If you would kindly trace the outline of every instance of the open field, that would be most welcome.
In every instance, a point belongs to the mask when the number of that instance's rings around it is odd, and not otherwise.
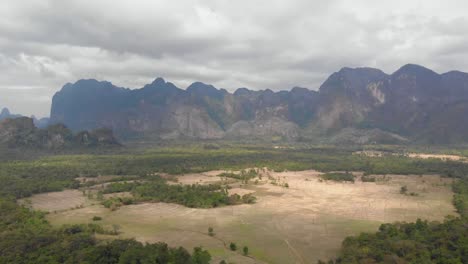
[[[372,150],[368,150],[364,151],[357,151],[352,154],[354,154],[363,155],[369,157],[382,157],[387,155],[400,156],[405,156],[410,158],[423,159],[438,159],[443,161],[447,161],[468,162],[468,158],[464,156],[451,154],[437,153],[420,153],[412,152],[408,153],[400,152],[388,152]]]
[[[100,205],[87,204],[84,208],[48,214],[48,220],[55,225],[90,222],[93,216],[103,216],[102,223],[109,228],[114,228],[117,224],[122,237],[133,237],[140,241],[154,242],[164,241],[171,245],[189,248],[201,245],[211,252],[216,263],[222,259],[238,263],[313,263],[318,259],[327,259],[335,255],[345,237],[367,231],[375,231],[381,223],[400,221],[413,221],[419,218],[431,220],[442,220],[446,215],[455,214],[451,201],[452,193],[450,189],[451,179],[434,176],[404,176],[398,175],[376,176],[377,182],[363,182],[359,180],[360,173],[355,173],[358,180],[354,183],[340,183],[321,180],[317,171],[310,170],[294,172],[278,172],[266,171],[256,184],[237,184],[229,192],[242,194],[251,191],[258,199],[256,204],[232,206],[209,209],[195,209],[173,204],[157,203],[148,203],[125,206],[116,211],[111,211]],[[62,206],[52,204],[74,204],[82,193],[75,191],[66,191],[50,195],[36,195],[31,198],[33,207],[44,210],[54,211]],[[177,177],[178,181],[183,183],[210,182],[219,180],[218,171]],[[245,244],[249,247],[251,256],[256,260],[241,255],[241,249]],[[407,186],[409,192],[416,192],[417,196],[399,194],[401,186]],[[228,250],[227,246],[231,241],[238,244],[238,254]],[[215,236],[211,237],[206,233],[210,226],[214,228]],[[285,183],[289,184],[289,188],[281,187]]]
[[[457,155],[441,154],[436,154],[418,153],[410,153],[409,152],[408,157],[412,158],[429,159],[440,159],[445,161],[448,160],[453,161],[468,162],[468,158],[466,157],[461,156]]]
[[[90,204],[91,201],[85,197],[81,191],[75,190],[66,190],[61,192],[55,192],[39,194],[33,197],[19,200],[19,203],[24,204],[30,204],[34,209],[49,212],[60,211],[79,208],[80,207],[84,207]]]

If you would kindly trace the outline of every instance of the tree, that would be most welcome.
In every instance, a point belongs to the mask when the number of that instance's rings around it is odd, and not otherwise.
[[[235,251],[237,250],[237,245],[233,242],[231,242],[230,245],[230,250]]]
[[[208,233],[210,236],[214,236],[215,234],[214,233],[214,229],[211,227],[208,228]]]
[[[195,247],[193,252],[192,257],[193,263],[198,264],[209,264],[211,260],[211,255],[207,252],[209,251],[204,250],[200,247]]]
[[[249,248],[246,246],[244,246],[243,249],[243,253],[246,257],[247,256],[249,252]]]

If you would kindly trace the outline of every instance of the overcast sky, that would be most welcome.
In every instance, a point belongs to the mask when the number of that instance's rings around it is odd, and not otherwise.
[[[83,78],[106,80],[123,87],[138,88],[160,76],[182,88],[197,80],[230,90],[240,87],[281,90],[299,86],[316,90],[329,74],[345,66],[351,67],[370,66],[392,73],[406,63],[417,63],[441,72],[455,69],[468,72],[468,2],[463,0],[421,1],[329,0],[325,1],[299,0],[134,0],[130,1],[104,0],[3,0],[0,9],[0,107],[9,107],[12,112],[28,115],[49,116],[52,95],[65,84]]]

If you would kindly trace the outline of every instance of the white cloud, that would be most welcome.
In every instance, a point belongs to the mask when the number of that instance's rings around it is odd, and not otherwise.
[[[197,80],[232,90],[238,87],[279,90],[299,86],[316,89],[327,76],[345,66],[368,66],[380,68],[389,74],[408,62],[421,64],[440,72],[456,69],[468,71],[468,20],[465,15],[468,4],[461,0],[437,1],[398,1],[339,0],[321,1],[299,0],[292,1],[268,0],[247,1],[209,0],[147,0],[127,1],[105,0],[96,1],[86,0],[40,0],[22,1],[7,0],[0,8],[0,106],[8,106],[12,111],[27,114],[48,115],[52,95],[64,84],[82,78],[94,78],[111,81],[117,85],[127,87],[141,87],[159,75],[183,87]]]

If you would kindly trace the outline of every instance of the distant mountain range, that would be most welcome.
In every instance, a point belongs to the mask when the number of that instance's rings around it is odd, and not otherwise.
[[[5,147],[14,149],[19,148],[29,148],[49,150],[52,149],[63,149],[81,147],[116,146],[120,145],[119,144],[110,129],[98,129],[91,131],[83,131],[74,134],[71,130],[61,124],[51,125],[44,129],[37,128],[32,118],[24,117],[18,117],[14,118],[7,118],[0,121],[0,147]]]
[[[33,120],[35,125],[39,128],[44,128],[48,126],[49,125],[49,121],[50,119],[46,117],[38,119],[34,116],[30,116]],[[4,119],[11,118],[16,118],[23,117],[22,115],[16,114],[12,114],[9,109],[5,107],[2,110],[0,113],[0,121]]]
[[[8,118],[14,118],[21,117],[21,115],[13,114],[12,114],[8,108],[3,108],[0,113],[0,120],[2,120]]]
[[[200,139],[239,138],[252,138],[321,141],[336,143],[395,143],[414,142],[443,144],[468,141],[468,74],[456,71],[440,74],[418,65],[408,64],[390,75],[374,68],[344,68],[334,73],[315,91],[297,87],[289,91],[274,92],[270,90],[257,91],[241,88],[232,93],[200,82],[194,83],[184,90],[160,78],[140,89],[129,89],[117,87],[107,81],[82,80],[66,85],[54,95],[51,110],[51,123],[62,123],[75,131],[105,127],[110,128],[121,137],[147,137],[165,139],[183,138]]]

